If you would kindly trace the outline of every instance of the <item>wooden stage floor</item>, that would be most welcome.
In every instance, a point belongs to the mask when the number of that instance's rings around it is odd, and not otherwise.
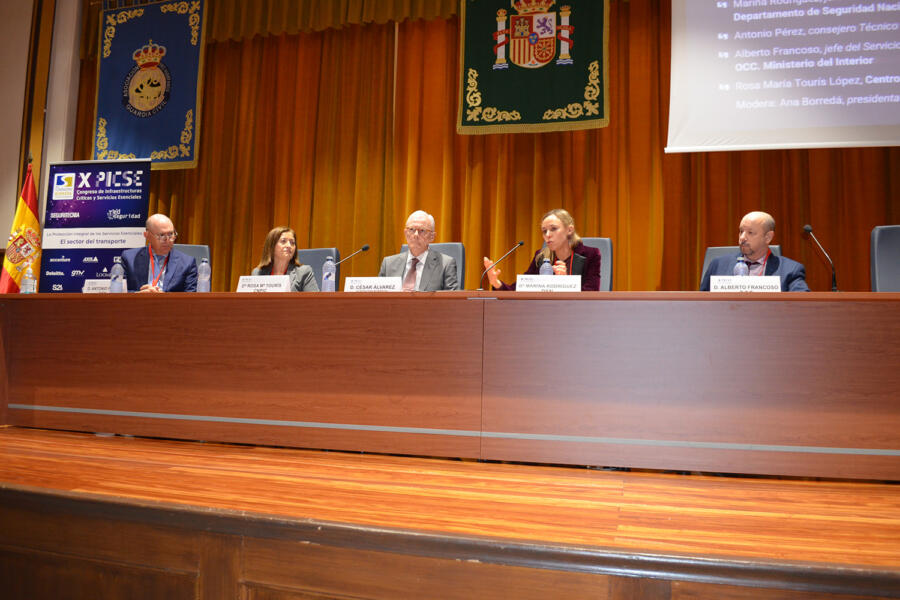
[[[0,427],[0,508],[12,507],[0,523],[13,534],[0,533],[0,548],[10,549],[18,544],[9,516],[41,504],[35,500],[46,497],[52,510],[65,512],[67,502],[135,509],[115,518],[140,521],[140,511],[164,511],[183,524],[196,517],[199,529],[217,531],[231,535],[285,538],[264,532],[267,523],[294,530],[288,539],[351,549],[426,556],[593,575],[603,575],[664,583],[669,598],[820,598],[829,593],[900,598],[900,484],[724,477],[507,464],[118,437]],[[255,522],[255,534],[238,530],[242,520]],[[28,548],[28,552],[66,553],[66,548]],[[258,598],[304,598],[313,596],[246,595]],[[721,594],[703,595],[702,586],[715,586]],[[776,595],[760,595],[764,588]]]

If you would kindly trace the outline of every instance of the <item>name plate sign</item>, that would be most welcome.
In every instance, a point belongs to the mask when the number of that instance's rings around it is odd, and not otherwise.
[[[581,292],[581,275],[535,275],[519,274],[517,278],[516,291],[523,292]]]
[[[82,293],[109,293],[110,281],[109,279],[84,279],[83,282]]]
[[[398,292],[402,291],[402,282],[400,277],[345,277],[344,292]]]
[[[290,276],[286,275],[260,275],[256,276],[240,276],[237,292],[291,292]]]
[[[776,276],[711,276],[710,291],[713,292],[781,292],[781,284],[780,277]]]

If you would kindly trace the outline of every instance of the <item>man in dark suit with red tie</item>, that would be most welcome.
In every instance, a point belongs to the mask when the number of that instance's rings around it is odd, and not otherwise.
[[[155,214],[147,219],[144,236],[149,245],[138,248],[125,250],[121,256],[121,262],[124,267],[128,290],[146,293],[171,292],[195,292],[197,288],[197,266],[194,258],[173,248],[178,235],[172,222],[166,215]]]

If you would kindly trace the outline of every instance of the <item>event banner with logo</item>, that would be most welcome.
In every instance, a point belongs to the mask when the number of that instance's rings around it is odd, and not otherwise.
[[[461,0],[461,46],[460,75],[461,79],[457,131],[462,134],[483,134],[513,132],[542,132],[603,127],[608,124],[608,69],[607,60],[608,0]]]
[[[142,4],[132,3],[128,8],[108,9],[101,12],[94,139],[92,159],[99,160],[150,158],[154,169],[195,167],[197,158],[199,114],[204,43],[205,10],[203,0],[153,2]]]
[[[108,278],[110,269],[124,249],[143,246],[145,242],[143,235],[149,202],[150,162],[146,160],[136,161],[119,161],[50,163],[43,233],[43,249],[39,292],[81,292],[84,280]]]

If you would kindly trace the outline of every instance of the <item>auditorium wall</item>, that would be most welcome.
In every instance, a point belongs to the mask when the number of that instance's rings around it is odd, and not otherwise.
[[[345,255],[366,242],[373,248],[342,267],[342,275],[375,275],[382,256],[398,251],[405,216],[420,207],[437,217],[437,241],[463,241],[468,248],[467,287],[477,287],[481,255],[497,257],[521,238],[527,244],[503,270],[508,274],[523,270],[540,242],[538,220],[545,211],[560,205],[572,211],[581,235],[612,237],[615,249],[614,290],[696,290],[705,246],[735,244],[740,216],[754,208],[772,212],[778,223],[776,238],[786,255],[804,262],[812,290],[830,290],[830,269],[801,231],[810,222],[836,262],[840,289],[869,290],[869,233],[874,225],[900,222],[900,148],[877,148],[665,154],[669,85],[670,4],[665,0],[610,1],[609,59],[610,125],[603,129],[561,133],[460,136],[455,133],[458,87],[458,20],[455,1],[422,2],[412,15],[401,1],[377,5],[368,0],[344,0],[316,13],[317,0],[299,3],[297,12],[255,12],[245,4],[222,0],[212,3],[200,127],[200,162],[195,170],[154,172],[150,209],[171,214],[185,243],[208,243],[213,247],[214,290],[234,289],[238,278],[256,264],[266,231],[278,223],[296,228],[301,246],[338,246]],[[97,11],[88,7],[84,28],[74,159],[90,158],[96,64]],[[269,0],[260,11],[282,2]]]
[[[0,199],[0,226],[6,227],[12,223],[16,205],[21,168],[19,161],[22,121],[25,108],[25,92],[29,47],[29,35],[31,30],[32,6],[28,1],[3,3],[0,14],[0,79],[3,83],[4,93],[9,102],[7,109],[0,114],[0,130],[6,134],[0,137]]]

